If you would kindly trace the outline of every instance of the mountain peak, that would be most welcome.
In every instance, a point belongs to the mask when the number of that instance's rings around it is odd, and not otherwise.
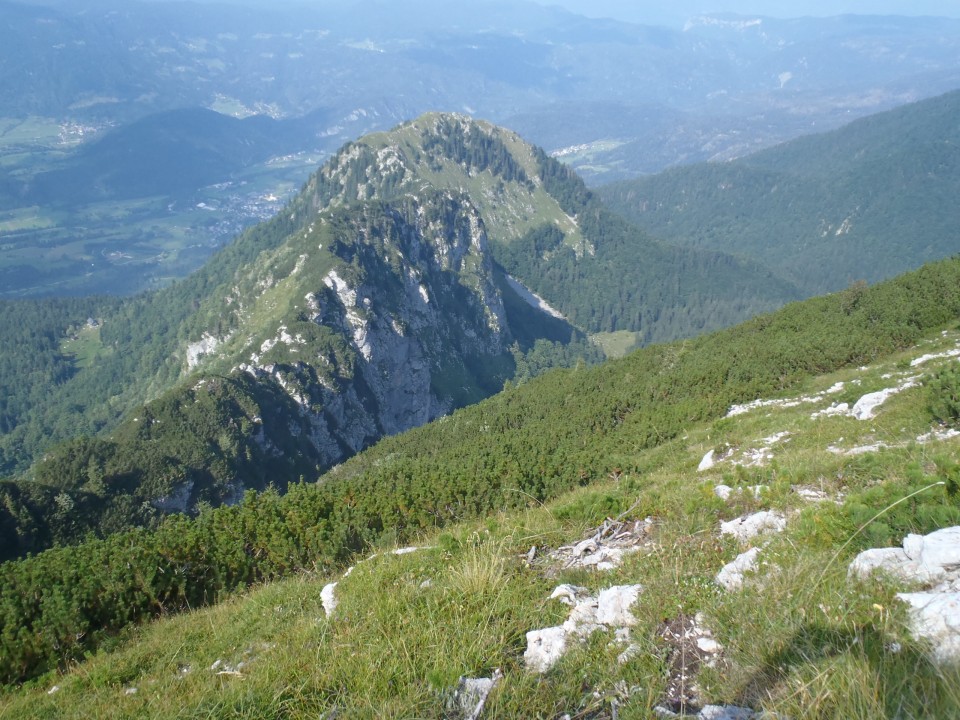
[[[583,243],[576,221],[543,186],[541,165],[544,155],[513,132],[464,114],[435,112],[423,115],[390,131],[371,134],[345,146],[323,167],[309,185],[314,189],[314,207],[377,199],[387,201],[406,195],[417,194],[428,188],[438,188],[467,193],[483,215],[490,238],[497,242],[509,242],[546,223],[552,223],[562,230],[571,246]]]

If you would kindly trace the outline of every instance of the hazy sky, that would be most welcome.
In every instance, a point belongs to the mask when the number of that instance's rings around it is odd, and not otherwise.
[[[769,0],[674,0],[664,3],[644,0],[533,0],[545,5],[557,5],[582,14],[594,17],[609,17],[636,22],[658,22],[676,24],[697,13],[724,11],[780,17],[829,16],[847,13],[862,14],[928,15],[952,17],[960,17],[960,0],[789,0],[773,2]]]
[[[727,12],[745,15],[759,15],[777,18],[793,18],[807,16],[833,16],[845,14],[876,15],[930,16],[960,18],[960,0],[666,0],[527,0],[541,5],[558,6],[589,17],[614,19],[643,24],[664,25],[682,28],[687,20],[699,14]],[[290,6],[342,5],[363,4],[364,0],[178,0],[192,2],[253,5],[258,6],[283,5]],[[71,4],[75,0],[18,0],[22,2]],[[477,2],[502,2],[511,0],[473,0]],[[172,0],[139,0],[143,2],[168,2]],[[395,0],[401,7],[406,0]],[[470,0],[451,0],[456,3]]]
[[[960,18],[960,0],[671,0],[667,1],[659,0],[529,0],[540,4],[559,6],[590,17],[609,17],[637,22],[647,22],[660,18],[669,18],[679,22],[695,14],[721,12],[762,15],[772,17],[833,16],[843,14],[875,15],[882,14],[913,16],[922,15]],[[195,2],[217,2],[225,4],[267,5],[271,4],[310,5],[312,0],[187,0]],[[29,3],[63,3],[67,0],[18,0]],[[140,0],[150,2],[170,0]],[[322,0],[323,4],[337,0]],[[357,0],[346,0],[347,4]],[[401,5],[405,0],[397,0]]]

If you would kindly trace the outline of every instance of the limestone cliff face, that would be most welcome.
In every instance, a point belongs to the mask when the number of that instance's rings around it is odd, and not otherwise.
[[[305,231],[296,235],[224,302],[224,312],[237,314],[240,330],[218,340],[208,333],[187,346],[187,364],[202,371],[225,366],[281,388],[298,405],[300,417],[287,419],[289,434],[307,433],[319,467],[329,467],[383,436],[419,426],[501,385],[511,336],[501,295],[494,278],[484,221],[466,196],[448,191],[431,191],[390,204],[367,203],[320,214]],[[251,305],[250,292],[260,292]]]

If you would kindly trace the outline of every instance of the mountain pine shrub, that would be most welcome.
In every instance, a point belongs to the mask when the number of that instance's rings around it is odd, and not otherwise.
[[[960,425],[960,364],[955,364],[940,371],[927,383],[930,395],[929,400],[929,406],[932,414],[941,423],[954,426]]]

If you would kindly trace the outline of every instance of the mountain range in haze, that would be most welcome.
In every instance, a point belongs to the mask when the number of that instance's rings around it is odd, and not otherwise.
[[[357,4],[242,6],[231,13],[211,4],[151,3],[40,4],[0,3],[5,32],[0,69],[0,241],[0,295],[14,297],[106,291],[124,295],[182,277],[241,230],[269,216],[296,192],[315,167],[346,141],[434,110],[462,112],[511,128],[577,170],[592,185],[645,175],[679,164],[739,157],[797,135],[833,128],[862,115],[951,90],[960,82],[960,36],[950,18],[852,16],[792,19],[746,16],[697,16],[682,28],[593,19],[533,3],[379,3],[368,0]]]

